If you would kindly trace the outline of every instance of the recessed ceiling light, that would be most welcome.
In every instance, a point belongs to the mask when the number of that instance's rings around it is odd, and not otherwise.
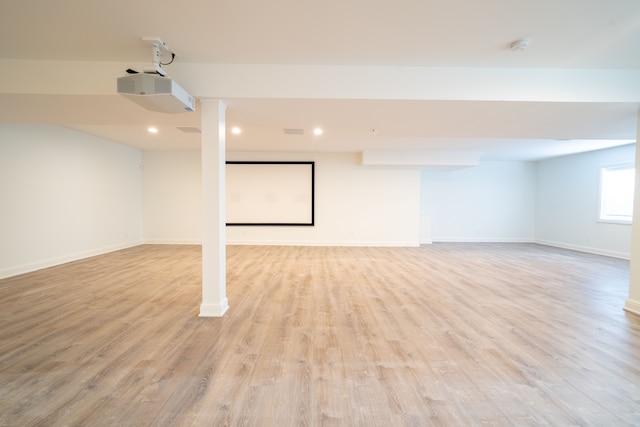
[[[232,133],[236,135],[240,134],[243,131],[238,127],[233,127],[231,130]]]
[[[149,127],[148,130],[149,133],[158,133],[158,129],[155,127]]]
[[[316,128],[313,130],[313,134],[316,135],[321,135],[323,133],[323,129],[321,128]]]

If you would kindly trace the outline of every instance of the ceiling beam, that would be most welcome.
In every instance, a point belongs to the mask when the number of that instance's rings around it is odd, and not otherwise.
[[[640,103],[640,73],[636,70],[603,69],[445,68],[421,67],[321,66],[277,65],[236,65],[183,63],[170,66],[167,71],[180,85],[197,98],[257,98],[342,99],[508,101],[529,102],[603,102]],[[49,94],[80,94],[103,95],[116,93],[116,78],[124,75],[127,68],[142,69],[142,64],[114,62],[43,61],[2,59],[0,63],[3,75],[0,81],[0,93]]]

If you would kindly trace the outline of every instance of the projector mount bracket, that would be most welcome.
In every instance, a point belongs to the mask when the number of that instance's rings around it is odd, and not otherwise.
[[[152,55],[152,61],[151,65],[145,65],[143,68],[143,72],[147,74],[157,74],[162,76],[166,76],[166,72],[162,69],[162,65],[166,65],[171,64],[177,53],[158,37],[143,37],[143,41],[151,45]],[[171,54],[171,60],[168,64],[163,64],[160,57],[164,54]]]

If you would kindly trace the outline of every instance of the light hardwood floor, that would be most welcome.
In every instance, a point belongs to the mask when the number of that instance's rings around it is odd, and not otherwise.
[[[621,310],[628,293],[628,261],[529,244],[437,244],[414,248],[285,247],[229,246],[227,274],[230,309],[223,318],[199,318],[201,247],[145,245],[0,281],[0,426],[214,426],[233,425],[278,426],[326,425],[331,426],[539,426],[611,426],[640,425],[640,317]]]

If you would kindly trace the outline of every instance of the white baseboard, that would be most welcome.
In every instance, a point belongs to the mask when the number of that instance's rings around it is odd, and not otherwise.
[[[137,246],[143,243],[142,241],[135,241],[84,251],[60,256],[7,268],[0,270],[0,279],[2,279],[43,269],[67,263],[124,249],[131,247]]]
[[[589,253],[617,258],[629,260],[631,255],[628,253],[607,250],[585,246],[569,244],[558,242],[543,240],[537,240],[534,242],[543,245],[551,246],[566,249]]]
[[[640,315],[640,301],[636,301],[629,299],[627,299],[624,306],[624,310],[633,313],[637,315]]]
[[[432,242],[449,243],[534,243],[534,240],[525,238],[489,238],[485,237],[481,238],[475,237],[433,237]]]
[[[299,241],[289,240],[254,240],[232,239],[227,239],[225,244],[230,245],[275,246],[312,246],[361,247],[416,247],[422,244],[428,244],[432,241],[390,242],[354,241],[355,242],[335,241],[309,241],[303,240]],[[186,240],[176,239],[146,239],[143,244],[176,245],[202,245],[201,240],[191,239]]]
[[[364,242],[326,241],[261,241],[249,240],[227,239],[226,244],[229,245],[244,245],[267,246],[305,246],[350,247],[418,247],[421,243],[417,241],[405,242],[374,242],[368,241]]]
[[[202,243],[200,239],[145,239],[144,244],[153,244],[174,245],[201,245]]]

